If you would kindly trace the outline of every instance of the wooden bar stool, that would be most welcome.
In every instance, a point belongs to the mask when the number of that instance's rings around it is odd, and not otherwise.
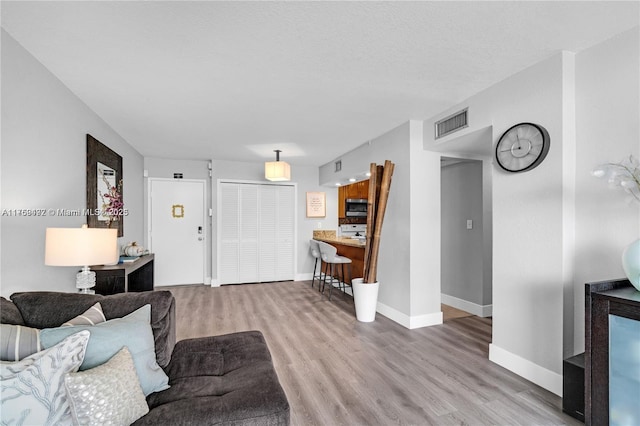
[[[345,285],[346,285],[344,273],[344,265],[349,265],[349,274],[351,277],[351,265],[352,261],[349,258],[337,255],[337,249],[333,246],[318,240],[318,243],[320,250],[322,262],[330,268],[329,273],[325,270],[322,288],[323,294],[328,274],[330,278],[330,289],[328,298],[331,300],[332,291],[334,286],[333,284],[336,280],[335,276],[338,271],[340,276],[337,280],[338,287],[342,289],[343,293],[345,292]],[[340,269],[336,272],[336,265],[340,265]]]

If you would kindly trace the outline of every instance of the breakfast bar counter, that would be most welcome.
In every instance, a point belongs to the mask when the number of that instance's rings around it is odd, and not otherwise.
[[[348,258],[352,260],[350,277],[347,279],[347,283],[351,283],[351,278],[359,278],[363,276],[364,266],[364,249],[365,245],[364,241],[356,239],[341,237],[329,234],[324,235],[314,232],[314,239],[316,240],[325,242],[334,246],[337,250],[337,254]]]
[[[364,240],[362,240],[346,237],[315,237],[314,235],[314,239],[319,241],[323,241],[330,244],[336,244],[364,249],[365,245]]]

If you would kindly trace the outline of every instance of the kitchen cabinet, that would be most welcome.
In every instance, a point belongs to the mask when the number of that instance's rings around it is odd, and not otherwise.
[[[346,191],[345,198],[350,199],[368,199],[369,181],[367,180],[358,182],[345,186]]]
[[[369,180],[365,180],[351,184],[338,187],[338,218],[342,219],[346,218],[345,207],[345,199],[368,199],[369,184]]]

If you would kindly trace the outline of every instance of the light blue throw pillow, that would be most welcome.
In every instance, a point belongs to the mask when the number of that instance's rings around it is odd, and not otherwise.
[[[168,377],[157,363],[156,358],[153,334],[150,324],[151,312],[151,306],[148,304],[122,318],[114,319],[91,326],[83,325],[44,329],[40,333],[41,342],[44,348],[53,346],[68,336],[83,330],[89,330],[90,337],[85,357],[79,370],[86,370],[105,363],[123,348],[127,347],[132,356],[141,386],[145,396],[168,388]]]

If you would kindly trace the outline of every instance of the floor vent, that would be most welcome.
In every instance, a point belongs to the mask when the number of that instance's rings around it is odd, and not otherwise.
[[[437,139],[443,137],[461,129],[468,127],[468,108],[465,109],[447,117],[435,123],[435,138]]]

